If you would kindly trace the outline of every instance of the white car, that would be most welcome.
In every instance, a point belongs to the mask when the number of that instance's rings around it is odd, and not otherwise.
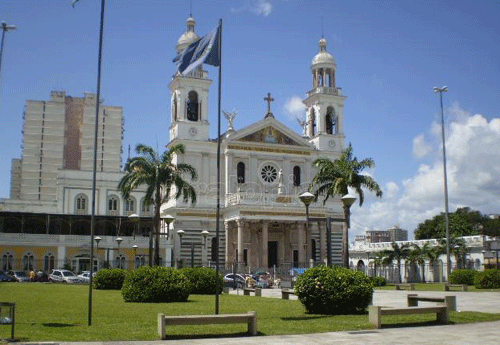
[[[82,273],[77,276],[78,277],[81,279],[82,279],[83,283],[89,283],[90,281],[90,272],[88,271],[83,271]],[[94,274],[95,276],[95,273]]]
[[[60,269],[53,269],[50,275],[49,276],[49,281],[53,282],[70,283],[84,283],[83,279],[77,276],[72,272],[68,270]]]

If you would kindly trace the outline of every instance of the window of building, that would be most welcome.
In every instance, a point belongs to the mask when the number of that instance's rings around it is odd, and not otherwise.
[[[310,124],[309,131],[309,135],[310,137],[314,137],[316,134],[316,117],[314,108],[311,108],[308,121]]]
[[[199,117],[199,113],[198,94],[194,91],[190,91],[188,95],[187,108],[187,119],[190,121],[198,121]]]
[[[239,162],[237,165],[237,182],[240,184],[245,183],[245,165],[243,162]]]
[[[13,254],[9,253],[7,253],[2,255],[1,266],[3,271],[9,271],[13,269]]]
[[[325,122],[326,120],[326,130],[327,134],[335,134],[336,118],[335,112],[333,107],[329,106],[327,109],[326,117]]]
[[[294,166],[293,171],[293,185],[296,186],[300,186],[301,182],[301,170],[299,166]]]
[[[108,205],[107,210],[109,215],[117,215],[118,211],[118,206],[119,202],[117,197],[115,196],[110,196],[108,199]]]
[[[23,254],[22,261],[23,270],[28,271],[34,270],[35,267],[34,266],[35,263],[34,256],[32,253],[28,253],[24,255]]]
[[[43,263],[43,269],[46,273],[50,273],[51,270],[55,268],[55,257],[52,253],[48,253],[44,256]]]
[[[152,207],[150,204],[145,204],[144,201],[146,200],[142,199],[141,206],[141,215],[143,216],[147,216],[151,215],[151,211]]]
[[[317,259],[316,246],[316,241],[315,239],[311,239],[311,258],[312,258],[315,263]]]
[[[131,197],[132,198],[128,198],[130,199],[125,200],[125,211],[126,215],[129,215],[135,212],[135,199]]]
[[[115,266],[116,268],[125,269],[125,265],[126,261],[125,260],[125,256],[121,254],[115,258]]]
[[[278,169],[272,164],[268,163],[268,164],[263,165],[261,169],[260,174],[262,180],[267,183],[271,183],[275,182],[278,176]]]
[[[75,207],[76,213],[77,214],[87,214],[87,210],[88,202],[86,195],[81,194],[77,196],[75,201],[76,203]]]

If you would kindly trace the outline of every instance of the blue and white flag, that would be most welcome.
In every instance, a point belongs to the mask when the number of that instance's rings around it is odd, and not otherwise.
[[[184,77],[203,63],[218,67],[220,64],[219,42],[220,38],[220,25],[219,25],[211,31],[211,32],[195,42],[194,42],[184,49],[173,61],[178,64],[178,70]]]

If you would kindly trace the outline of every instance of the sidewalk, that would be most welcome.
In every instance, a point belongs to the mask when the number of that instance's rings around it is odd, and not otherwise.
[[[424,344],[467,344],[496,345],[500,343],[500,321],[494,322],[456,325],[445,325],[399,328],[392,328],[372,330],[293,335],[219,338],[153,341],[92,342],[57,342],[23,343],[32,345],[36,344],[93,345],[203,345],[235,345],[252,344],[267,345],[308,344],[319,345],[334,344],[345,345],[376,344],[380,345],[407,344],[417,345]],[[452,292],[411,291],[420,295],[457,295],[457,309],[463,311],[475,311],[495,313],[500,313],[500,293],[492,292],[473,293],[469,292]],[[406,296],[410,291],[376,290],[374,294],[374,305],[399,306],[406,305]],[[262,289],[263,298],[281,298],[281,292],[277,289]],[[241,290],[231,290],[231,294],[243,294]],[[296,295],[290,297],[296,299]]]

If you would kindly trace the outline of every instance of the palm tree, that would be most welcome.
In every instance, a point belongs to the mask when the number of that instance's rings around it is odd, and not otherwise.
[[[369,158],[360,161],[355,157],[353,157],[353,150],[350,143],[346,150],[342,152],[339,158],[333,161],[327,158],[318,158],[313,162],[313,166],[318,168],[318,172],[313,179],[310,188],[317,199],[320,195],[324,197],[323,204],[331,197],[348,195],[348,188],[353,188],[358,195],[360,207],[364,201],[364,196],[363,187],[375,193],[377,197],[382,197],[382,192],[377,182],[370,176],[361,173],[365,168],[373,168],[375,165],[373,159]],[[348,227],[345,227],[345,232],[343,236],[343,259],[344,267],[349,267],[348,236]],[[346,219],[348,219],[349,209],[346,205],[344,209]]]
[[[142,185],[146,185],[146,194],[144,200],[144,205],[154,205],[153,232],[155,235],[154,262],[155,266],[160,264],[159,248],[160,226],[160,211],[161,205],[172,197],[172,189],[175,188],[175,199],[182,197],[184,202],[196,203],[196,193],[194,187],[183,179],[183,174],[188,174],[192,180],[197,179],[197,171],[191,165],[182,163],[176,164],[173,160],[178,154],[184,154],[185,150],[182,144],[173,145],[166,151],[161,156],[149,146],[139,143],[136,147],[136,152],[140,155],[137,157],[129,158],[125,166],[125,174],[119,183],[118,187],[121,191],[125,199],[129,198],[131,192]],[[153,266],[152,255],[152,234],[150,231],[149,260],[149,265]]]
[[[449,243],[450,249],[450,253],[454,254],[456,264],[456,268],[460,268],[465,261],[465,257],[467,253],[467,248],[465,242],[462,238],[455,237],[451,237]],[[440,254],[446,253],[446,239],[442,238],[443,239],[439,239],[439,250]]]
[[[422,282],[425,283],[425,260],[429,258],[430,255],[433,259],[435,255],[434,251],[429,242],[425,242],[425,243],[422,247],[417,244],[413,244],[408,257],[411,263],[417,263],[421,268]]]
[[[398,279],[398,283],[401,283],[402,280],[401,275],[401,260],[409,258],[410,248],[410,244],[406,243],[400,245],[396,242],[392,242],[392,249],[387,249],[383,251],[385,259],[384,260],[384,264],[388,265],[393,263],[395,259],[397,263]]]

